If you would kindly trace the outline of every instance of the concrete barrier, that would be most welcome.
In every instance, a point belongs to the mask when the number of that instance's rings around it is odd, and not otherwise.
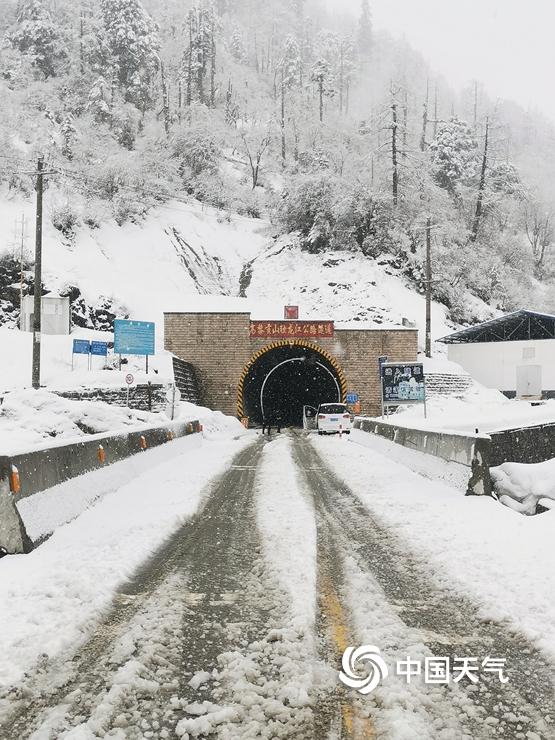
[[[33,549],[33,545],[26,532],[25,527],[16,506],[10,489],[10,485],[8,477],[0,478],[0,545],[10,554],[15,554],[28,553]]]
[[[491,439],[489,435],[479,434],[461,434],[417,429],[396,425],[390,422],[380,422],[373,419],[355,418],[354,428],[370,433],[378,435],[405,447],[438,457],[447,461],[457,463],[469,469],[469,479],[467,493],[474,495],[491,495],[491,481],[489,472]]]
[[[555,458],[555,424],[548,423],[495,432],[490,432],[491,440],[490,466],[495,467],[507,462],[537,463],[546,461]]]
[[[87,473],[178,438],[200,432],[202,428],[197,420],[186,422],[175,422],[163,427],[126,431],[115,434],[92,435],[77,442],[59,444],[46,449],[40,449],[11,456],[0,456],[0,546],[4,546],[10,552],[27,552],[32,547],[14,502],[28,497],[83,474]],[[10,481],[14,465],[19,474],[19,491],[14,491]],[[16,531],[19,526],[21,530],[20,537]]]

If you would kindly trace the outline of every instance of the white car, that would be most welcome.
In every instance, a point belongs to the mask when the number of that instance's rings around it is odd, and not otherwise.
[[[349,434],[352,426],[351,415],[346,405],[338,403],[321,404],[318,408],[317,415],[317,426],[318,434],[336,434],[341,432]]]

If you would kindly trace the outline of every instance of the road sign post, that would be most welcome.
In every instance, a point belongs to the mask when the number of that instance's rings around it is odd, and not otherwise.
[[[72,347],[72,371],[74,368],[74,356],[77,354],[83,354],[87,355],[87,366],[89,362],[90,348],[91,346],[89,340],[78,339],[74,339]]]
[[[179,402],[181,398],[181,392],[177,387],[174,382],[173,385],[167,390],[166,395],[166,399],[170,405],[171,410],[170,415],[171,420],[173,421],[175,417],[175,404]]]
[[[130,393],[130,388],[131,386],[134,382],[134,376],[130,373],[125,376],[125,381],[127,385],[127,406],[129,409]]]

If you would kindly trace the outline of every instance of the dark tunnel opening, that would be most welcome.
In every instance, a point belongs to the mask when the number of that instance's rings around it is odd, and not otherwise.
[[[286,345],[265,352],[251,367],[244,383],[244,409],[252,424],[262,424],[263,418],[280,419],[283,426],[303,426],[303,406],[311,406],[317,408],[320,403],[341,401],[341,386],[337,371],[325,357],[313,349],[301,346]]]

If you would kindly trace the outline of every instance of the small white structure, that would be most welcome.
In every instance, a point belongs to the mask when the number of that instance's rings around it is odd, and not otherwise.
[[[49,294],[42,297],[41,326],[41,333],[49,335],[66,335],[70,333],[70,301],[68,296],[64,297],[53,294]],[[23,297],[20,327],[22,331],[33,331],[34,309],[34,296],[28,295]]]
[[[459,331],[438,340],[448,345],[448,359],[462,366],[472,377],[484,386],[502,391],[506,396],[531,399],[555,397],[555,316],[523,309],[489,321]]]

